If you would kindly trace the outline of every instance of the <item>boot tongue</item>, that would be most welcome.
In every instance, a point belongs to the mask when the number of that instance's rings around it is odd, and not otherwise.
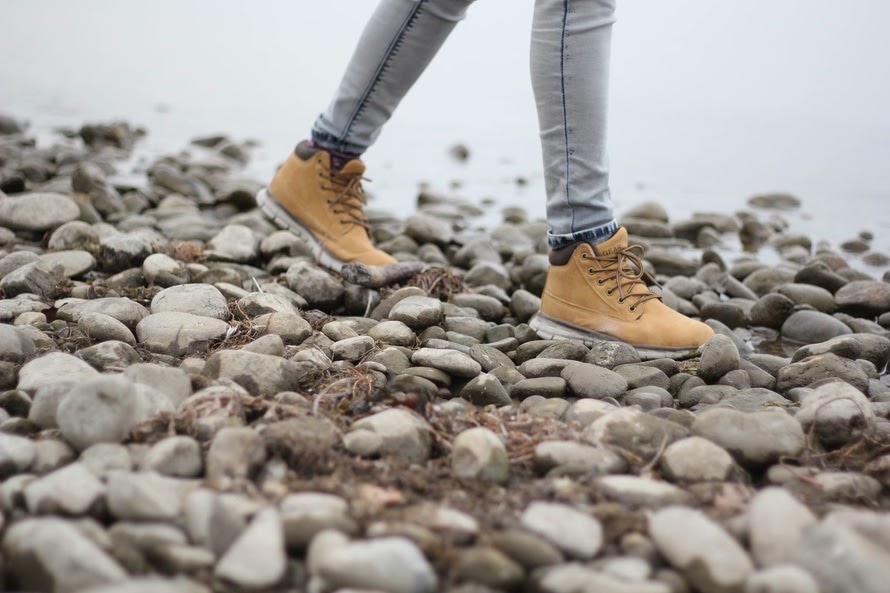
[[[624,227],[620,227],[611,238],[601,243],[593,246],[594,251],[598,255],[611,255],[628,247],[628,235],[627,231]]]
[[[338,176],[354,177],[363,175],[366,168],[360,159],[354,159],[345,163],[337,173]]]

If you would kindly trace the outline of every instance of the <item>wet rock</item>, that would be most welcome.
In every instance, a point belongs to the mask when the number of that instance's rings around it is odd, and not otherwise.
[[[61,194],[53,193],[30,192],[0,201],[0,225],[9,229],[36,232],[43,232],[54,228],[78,218],[81,213],[73,199]]]
[[[52,591],[60,593],[73,593],[90,587],[120,582],[126,579],[125,571],[97,545],[70,523],[57,518],[28,518],[9,527],[3,538],[3,547],[8,586],[20,590]]]
[[[206,284],[183,284],[161,290],[151,301],[151,313],[172,312],[184,313],[223,320],[228,320],[231,316],[225,298],[217,288]]]
[[[807,284],[800,284],[792,283],[780,286],[776,289],[778,293],[786,296],[793,301],[795,305],[810,305],[820,312],[829,313],[833,312],[835,308],[835,301],[832,293],[825,289],[820,287]]]
[[[838,336],[852,333],[851,329],[846,325],[828,314],[809,310],[801,310],[792,314],[784,323],[781,328],[782,336],[788,340],[805,344],[811,344],[825,341]]]
[[[757,326],[766,327],[777,330],[781,328],[786,321],[791,315],[794,309],[794,302],[786,296],[778,293],[769,293],[760,298],[752,307],[749,314],[752,325]]]
[[[838,308],[843,311],[873,317],[880,315],[890,310],[890,283],[868,280],[858,280],[847,284],[838,290],[835,297]]]
[[[535,533],[571,557],[581,560],[589,560],[596,556],[603,544],[603,532],[601,524],[591,516],[564,504],[534,501],[525,510],[520,519],[521,526]]]
[[[501,483],[506,481],[509,476],[509,462],[506,449],[500,438],[491,431],[481,426],[463,431],[456,436],[451,453],[452,468],[456,476],[463,479],[481,480]]]
[[[784,564],[799,546],[805,529],[817,523],[815,515],[786,490],[781,488],[772,487],[760,491],[752,500],[749,509],[749,537],[752,556],[759,566],[774,566]]]
[[[698,589],[705,593],[727,593],[740,590],[754,568],[743,548],[716,523],[699,511],[681,507],[670,507],[655,513],[649,520],[649,531],[660,553]]]
[[[453,234],[450,224],[445,221],[424,213],[418,213],[411,216],[406,220],[405,227],[405,234],[421,244],[426,243],[434,243],[443,245],[447,244],[451,241]]]
[[[867,398],[860,391],[845,383],[837,381],[821,385],[802,398],[801,408],[796,417],[806,432],[812,432],[825,448],[836,448],[873,433],[875,429],[875,414]]]
[[[626,392],[628,387],[626,379],[616,372],[591,364],[578,362],[565,367],[560,375],[566,382],[570,391],[577,397],[600,399],[611,397],[616,398]]]
[[[794,274],[795,273],[783,268],[762,268],[752,272],[744,279],[743,284],[761,297],[773,291],[780,286],[786,284],[793,282]]]
[[[367,457],[379,455],[384,456],[392,455],[402,457],[413,463],[424,463],[430,456],[431,439],[425,422],[418,416],[404,409],[392,408],[361,419],[353,423],[350,431],[344,438],[344,444],[347,450],[355,454]]]
[[[260,591],[269,589],[283,579],[287,566],[287,559],[284,542],[284,531],[280,515],[275,509],[265,509],[257,514],[242,534],[234,542],[217,564],[214,572],[215,576],[244,590]]]
[[[702,347],[702,354],[699,372],[700,377],[709,383],[715,382],[726,373],[738,369],[740,362],[739,352],[732,340],[722,335],[716,334],[707,340]]]
[[[310,560],[310,569],[317,573],[329,588],[349,588],[373,590],[389,593],[433,593],[439,584],[436,574],[415,543],[403,537],[384,537],[365,541],[356,541],[328,547],[314,559]]]
[[[511,397],[522,400],[536,395],[547,398],[562,397],[566,395],[566,381],[560,377],[540,377],[538,378],[524,379],[517,382],[512,386],[510,393]]]
[[[748,204],[753,207],[757,208],[783,210],[792,210],[801,207],[801,200],[793,195],[781,193],[773,193],[771,194],[764,194],[753,196],[748,199]]]
[[[783,411],[760,411],[748,412],[725,408],[710,408],[698,415],[692,426],[692,433],[710,440],[730,453],[740,465],[746,468],[755,469],[774,463],[781,457],[793,457],[799,454],[805,445],[805,437],[800,425],[796,420]]]
[[[829,378],[838,378],[852,385],[862,392],[866,392],[868,388],[868,377],[864,370],[853,361],[829,353],[815,356],[785,366],[779,371],[777,379],[777,389],[781,394],[798,387],[806,387],[817,381]]]
[[[691,437],[674,442],[666,448],[662,457],[659,461],[659,467],[667,478],[675,482],[692,483],[712,481],[724,481],[730,477],[735,467],[732,457],[722,448],[703,438],[697,437]]]

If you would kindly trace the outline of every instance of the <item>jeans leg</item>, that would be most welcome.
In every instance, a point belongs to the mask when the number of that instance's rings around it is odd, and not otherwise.
[[[544,165],[548,221],[551,227],[549,242],[552,247],[559,247],[580,239],[598,243],[612,235],[616,229],[609,187],[606,135],[611,29],[614,20],[615,0],[536,0],[531,43],[531,77],[538,113]]]
[[[315,144],[327,149],[354,154],[361,154],[373,143],[399,103],[431,61],[457,23],[463,19],[472,0],[382,0],[364,30],[334,98],[325,112],[318,117],[312,130],[312,137]]]

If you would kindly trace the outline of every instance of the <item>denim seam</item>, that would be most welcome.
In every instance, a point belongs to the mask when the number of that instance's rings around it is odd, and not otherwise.
[[[564,127],[565,151],[566,164],[565,167],[565,196],[566,202],[572,213],[570,229],[574,233],[575,215],[575,209],[570,198],[570,176],[571,172],[570,163],[569,128],[566,95],[565,63],[566,59],[566,42],[568,23],[568,0],[563,0],[563,17],[561,37],[560,56],[560,74]]]
[[[343,131],[338,138],[339,142],[344,143],[352,127],[365,108],[369,99],[377,85],[381,80],[391,60],[397,53],[406,34],[411,28],[416,20],[426,0],[418,0],[414,7],[400,27],[398,32],[388,47],[372,79],[363,93],[353,112],[348,119]]]

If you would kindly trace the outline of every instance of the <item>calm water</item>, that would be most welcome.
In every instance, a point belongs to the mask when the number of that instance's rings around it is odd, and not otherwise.
[[[726,0],[716,3],[705,0],[619,2],[619,21],[615,29],[610,137],[614,193],[619,210],[649,198],[663,200],[676,218],[697,211],[731,211],[742,207],[750,194],[778,190],[794,192],[804,200],[804,211],[792,217],[795,229],[836,244],[866,229],[876,233],[875,248],[890,252],[890,81],[885,73],[890,40],[883,29],[890,18],[890,4],[877,0],[843,3],[821,0]],[[55,125],[121,118],[148,127],[150,134],[140,149],[152,155],[178,150],[193,136],[220,131],[261,141],[248,172],[265,180],[328,101],[365,20],[376,3],[369,0],[306,1],[162,0],[139,4],[109,0],[0,0],[0,110],[28,118],[43,139]],[[411,208],[420,181],[444,190],[457,180],[465,197],[525,205],[534,215],[544,215],[535,111],[526,68],[532,0],[478,0],[367,157],[376,205],[402,213]],[[446,149],[458,141],[470,147],[473,156],[464,166],[450,161]],[[513,182],[519,176],[530,180],[523,188]]]

